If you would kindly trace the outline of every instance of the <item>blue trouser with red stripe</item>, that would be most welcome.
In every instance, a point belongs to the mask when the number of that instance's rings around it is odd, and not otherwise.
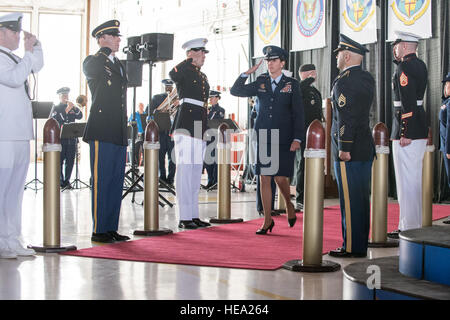
[[[93,233],[105,233],[111,231],[117,231],[118,227],[122,198],[125,171],[126,155],[126,146],[122,146],[110,143],[98,141],[90,141],[90,163],[92,179],[92,207]]]
[[[370,190],[372,166],[372,161],[351,162],[335,162],[335,173],[338,186],[341,212],[343,241],[343,248],[350,253],[361,253],[365,254],[367,251],[370,226]]]

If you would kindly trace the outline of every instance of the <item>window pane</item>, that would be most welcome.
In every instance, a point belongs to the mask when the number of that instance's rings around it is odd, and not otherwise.
[[[73,102],[80,93],[81,47],[81,41],[82,19],[81,15],[47,14],[39,14],[39,38],[42,43],[44,55],[44,67],[39,75],[38,98],[41,101],[52,101],[57,102],[58,98],[56,92],[60,87],[69,87],[71,91],[68,98]]]

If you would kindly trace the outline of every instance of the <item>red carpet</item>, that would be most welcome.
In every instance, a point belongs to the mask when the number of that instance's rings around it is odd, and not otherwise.
[[[192,265],[249,269],[272,270],[278,269],[287,261],[302,258],[302,252],[303,214],[297,214],[297,222],[294,228],[289,228],[285,214],[274,218],[275,224],[274,231],[267,236],[259,236],[254,233],[262,224],[262,219],[253,220],[241,223],[224,225],[207,228],[180,232],[165,236],[148,238],[132,241],[101,246],[64,253],[65,255],[122,260]],[[342,245],[340,209],[338,205],[324,209],[324,229],[323,254]],[[398,204],[389,204],[388,231],[397,230],[399,211]],[[450,206],[433,205],[433,219],[437,220],[450,215]]]

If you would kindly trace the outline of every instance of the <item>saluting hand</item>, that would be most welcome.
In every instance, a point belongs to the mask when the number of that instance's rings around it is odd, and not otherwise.
[[[24,47],[25,51],[28,51],[33,52],[33,48],[37,42],[37,40],[36,36],[28,32],[24,31]]]
[[[264,60],[262,58],[261,61],[256,65],[251,68],[247,71],[246,70],[245,74],[248,75],[255,73],[256,71],[260,66]]]

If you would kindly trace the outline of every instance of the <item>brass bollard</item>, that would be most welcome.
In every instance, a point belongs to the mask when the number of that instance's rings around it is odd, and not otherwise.
[[[388,165],[390,149],[389,148],[389,133],[387,127],[382,123],[378,123],[373,130],[373,136],[376,148],[376,158],[373,163],[372,169],[371,196],[371,233],[368,245],[370,247],[397,247],[399,244],[398,240],[394,239],[389,239],[387,236],[387,223],[388,201]]]
[[[32,248],[37,252],[48,253],[52,253],[76,250],[76,247],[71,245],[65,246],[61,246],[60,239],[60,155],[62,148],[60,138],[60,128],[58,123],[55,119],[51,118],[45,123],[44,130],[44,140],[43,151],[44,155],[43,202],[43,246],[35,246],[29,245],[28,248]]]
[[[169,229],[159,229],[159,180],[158,173],[159,151],[160,147],[159,138],[159,128],[155,121],[151,120],[147,125],[145,133],[145,141],[143,146],[144,150],[144,230],[138,230],[134,231],[134,235],[145,236],[159,236],[173,233],[173,231]]]
[[[210,218],[210,223],[215,223],[219,224],[243,222],[242,218],[231,219],[231,171],[230,142],[226,134],[226,133],[229,128],[226,123],[222,123],[218,129],[218,141],[216,151],[217,151],[218,167],[218,195],[217,218]]]
[[[323,210],[324,188],[324,162],[326,157],[325,142],[325,131],[320,121],[316,120],[311,123],[307,133],[307,142],[304,155],[305,159],[305,187],[303,225],[303,260],[292,260],[285,263],[282,267],[292,271],[301,272],[333,272],[340,269],[340,265],[334,262],[322,260],[323,252]]]
[[[431,128],[429,130],[426,151],[424,157],[423,163],[422,178],[422,227],[432,226],[432,205],[434,188],[433,187],[433,176],[434,164],[433,159],[435,148],[433,144],[433,140]]]

